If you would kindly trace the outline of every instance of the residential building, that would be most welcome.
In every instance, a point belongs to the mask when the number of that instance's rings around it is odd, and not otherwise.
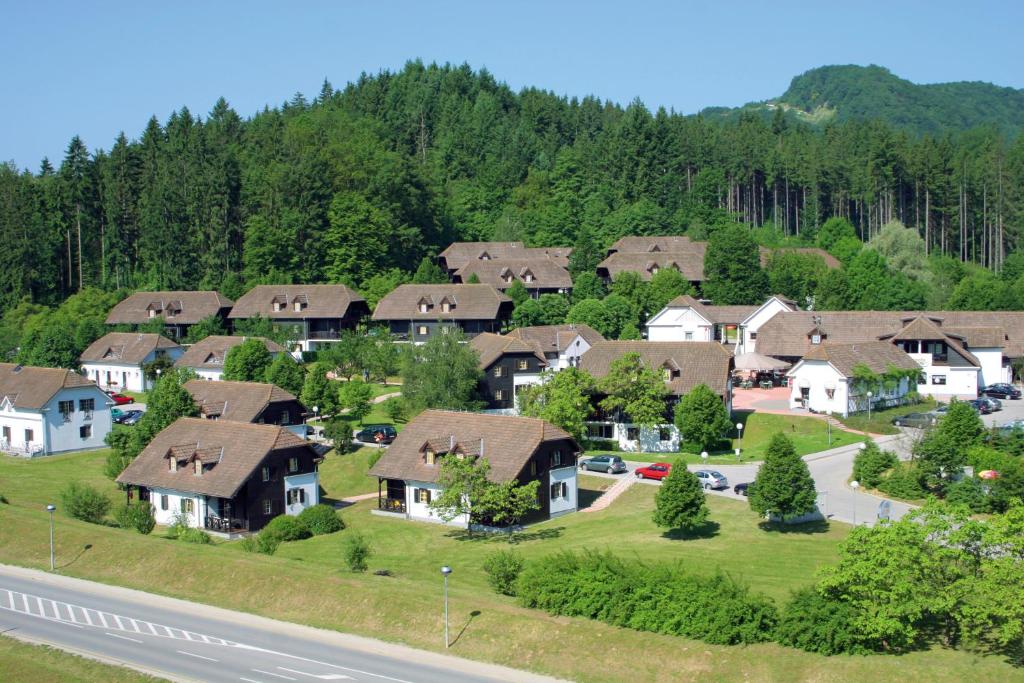
[[[466,283],[475,275],[480,283],[490,285],[501,291],[505,291],[518,281],[534,299],[543,294],[568,294],[572,288],[572,278],[567,268],[556,259],[546,255],[541,257],[527,258],[503,258],[487,260],[471,260],[452,275],[453,283]]]
[[[774,295],[740,322],[740,333],[736,354],[755,352],[757,337],[760,326],[779,313],[786,313],[800,310],[795,302],[781,295]]]
[[[497,484],[514,481],[524,484],[533,481],[539,482],[538,493],[539,513],[535,516],[543,518],[555,517],[575,511],[578,507],[576,467],[580,447],[568,433],[540,419],[435,410],[427,410],[409,422],[368,474],[378,480],[378,512],[423,521],[442,522],[429,505],[444,491],[437,481],[444,458],[462,458],[485,459],[489,465],[488,479]],[[449,523],[462,527],[469,527],[470,520],[464,514]]]
[[[917,390],[917,382],[907,376],[893,377],[887,382],[858,380],[858,372],[869,371],[879,378],[893,370],[914,371],[921,369],[918,362],[900,348],[888,341],[868,341],[853,343],[823,343],[814,347],[788,372],[791,408],[802,408],[817,413],[837,414],[845,417],[852,413],[866,410],[869,402],[876,409],[896,406],[906,402],[908,393]]]
[[[485,409],[490,412],[512,415],[518,414],[517,395],[522,387],[539,383],[541,379],[541,372],[548,368],[548,362],[538,343],[523,340],[516,337],[487,333],[481,333],[468,342],[480,357],[479,367],[483,374],[478,389],[479,395],[486,403]]]
[[[398,287],[379,301],[372,317],[374,321],[387,324],[390,332],[397,340],[423,344],[432,336],[454,328],[461,330],[468,339],[484,332],[498,333],[509,319],[514,305],[511,299],[500,292],[493,286],[485,284],[444,284],[424,285],[406,284]]]
[[[506,336],[536,345],[545,358],[548,370],[560,370],[569,367],[578,367],[582,357],[595,343],[606,340],[601,334],[586,324],[563,324],[559,325],[532,326],[516,328],[508,332]]]
[[[210,335],[186,348],[184,352],[175,363],[175,367],[192,370],[200,379],[213,380],[220,380],[223,375],[224,361],[230,349],[242,344],[247,338],[243,336]],[[250,337],[263,343],[271,357],[275,358],[282,354],[288,354],[288,350],[273,341],[260,337]]]
[[[146,365],[162,358],[173,364],[183,355],[184,349],[171,339],[152,333],[128,333],[114,332],[105,335],[91,344],[79,357],[82,372],[102,388],[109,391],[129,391],[140,392],[149,391],[156,378],[147,378],[145,370]]]
[[[714,341],[724,344],[737,344],[740,338],[741,322],[752,315],[759,308],[755,306],[716,306],[688,295],[682,295],[672,300],[660,311],[646,322],[647,337],[648,341]]]
[[[70,370],[59,368],[49,368],[0,363],[0,452],[25,456],[45,455],[64,452],[105,447],[105,439],[112,426],[110,410],[112,401],[94,382]]]
[[[261,317],[271,321],[275,327],[287,330],[292,353],[315,351],[339,339],[342,331],[352,329],[369,314],[369,308],[364,298],[343,284],[331,285],[259,285],[251,289],[236,302],[229,315],[231,321]]]
[[[272,384],[251,382],[189,380],[184,386],[199,408],[201,418],[213,420],[224,420],[251,423],[279,425],[299,436],[306,438],[306,426],[304,420],[308,410],[294,395]]]
[[[450,244],[438,257],[438,264],[450,277],[473,261],[487,261],[497,259],[526,259],[551,258],[560,266],[567,267],[572,248],[566,247],[536,248],[526,247],[521,241],[511,242],[458,242]]]
[[[116,480],[127,488],[127,499],[137,498],[151,504],[158,524],[169,525],[179,520],[192,527],[227,533],[260,531],[273,517],[281,514],[294,515],[319,502],[319,480],[317,467],[322,458],[313,446],[282,427],[275,425],[192,418],[181,418],[159,432]]]
[[[113,307],[106,320],[107,325],[141,325],[149,323],[158,318],[163,318],[165,334],[174,339],[180,339],[187,335],[190,327],[204,319],[212,317],[225,318],[234,303],[216,291],[157,291],[155,292],[138,292],[128,297]]]
[[[590,438],[614,441],[622,451],[659,452],[677,452],[680,445],[680,436],[673,423],[675,406],[679,399],[699,384],[704,384],[721,397],[728,411],[732,409],[732,383],[733,355],[725,346],[716,342],[695,342],[604,341],[595,343],[589,351],[582,356],[580,367],[598,379],[607,376],[613,362],[630,353],[638,353],[645,366],[663,374],[667,391],[663,423],[653,427],[642,427],[633,423],[628,415],[621,412],[609,413],[600,409],[588,427]],[[598,402],[604,397],[598,396],[594,400]]]

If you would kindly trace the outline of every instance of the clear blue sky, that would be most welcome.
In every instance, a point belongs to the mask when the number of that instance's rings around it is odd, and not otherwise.
[[[782,94],[794,75],[823,64],[879,64],[916,83],[980,80],[1024,88],[1019,32],[1024,24],[1024,1],[909,0],[818,2],[729,0],[661,2],[559,2],[555,0],[359,2],[226,2],[107,2],[2,0],[0,30],[0,158],[36,170],[43,155],[58,163],[70,138],[79,133],[91,149],[109,148],[120,129],[137,138],[151,114],[163,121],[182,105],[203,116],[222,94],[242,116],[288,99],[296,90],[315,97],[325,76],[338,88],[361,73],[400,68],[409,59],[470,64],[487,70],[516,89],[530,85],[569,95],[593,95],[623,103],[639,97],[652,109],[662,105],[688,114],[715,105],[733,106]]]

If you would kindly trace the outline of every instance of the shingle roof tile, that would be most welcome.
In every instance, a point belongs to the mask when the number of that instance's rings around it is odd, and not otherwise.
[[[733,357],[730,351],[722,345],[715,342],[660,342],[638,341],[603,341],[595,344],[582,356],[580,367],[596,378],[601,378],[607,375],[612,362],[629,353],[638,353],[647,367],[657,370],[671,364],[679,368],[680,376],[667,383],[670,391],[676,395],[683,395],[699,384],[704,384],[721,396],[726,393],[731,374]]]
[[[230,308],[233,302],[216,291],[156,291],[154,292],[137,292],[115,305],[111,310],[106,320],[106,324],[141,324],[150,321],[150,310],[156,311],[157,316],[162,317],[168,322],[182,324],[194,324],[205,318],[218,314],[221,310]]]
[[[139,364],[153,351],[159,349],[181,349],[179,345],[172,340],[154,333],[127,333],[113,332],[105,335],[88,346],[79,357],[79,362],[126,364]]]

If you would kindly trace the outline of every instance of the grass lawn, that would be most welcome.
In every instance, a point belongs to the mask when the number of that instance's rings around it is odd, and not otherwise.
[[[137,683],[161,680],[124,668],[95,661],[46,646],[29,644],[9,637],[0,637],[0,673],[5,681],[19,681],[37,683]]]
[[[120,393],[133,399],[134,402],[144,404],[148,403],[148,392],[120,391]],[[124,406],[118,406],[124,409],[132,409],[131,403]]]
[[[339,500],[343,498],[377,491],[377,481],[365,475],[370,467],[370,457],[378,452],[377,448],[365,447],[351,453],[340,455],[335,451],[329,452],[319,469],[321,485],[324,490],[328,492],[332,500]]]
[[[481,567],[489,552],[510,546],[509,540],[370,514],[376,503],[369,499],[342,512],[348,528],[340,533],[282,545],[275,556],[247,554],[234,543],[199,546],[73,520],[57,511],[58,570],[66,574],[441,651],[441,564],[454,567],[450,588],[452,622],[457,639],[450,654],[509,665],[580,681],[767,681],[848,680],[1007,681],[1021,673],[998,658],[943,650],[888,656],[827,658],[771,644],[743,647],[713,646],[680,638],[637,632],[582,619],[559,617],[518,607],[513,600],[491,592]],[[624,557],[653,562],[677,562],[696,572],[725,571],[779,601],[793,588],[810,583],[819,567],[835,561],[837,543],[848,532],[846,525],[783,532],[763,529],[744,503],[711,496],[708,502],[714,524],[704,536],[684,539],[665,534],[651,522],[655,487],[635,485],[606,510],[564,516],[529,528],[513,537],[511,545],[530,560],[563,550],[608,549]],[[76,478],[102,486],[116,498],[120,497],[100,473],[103,452],[27,460],[0,459],[0,490],[11,502],[0,506],[0,561],[43,569],[48,563],[48,524],[44,506],[67,481]],[[370,570],[389,569],[392,577],[350,573],[343,567],[342,544],[353,533],[362,533],[371,543]],[[355,458],[350,472],[325,472],[325,486],[333,497],[357,469]],[[596,492],[613,481],[589,476],[580,480],[584,490]],[[639,652],[657,652],[659,656],[634,656]]]
[[[894,434],[899,433],[899,429],[893,425],[892,421],[895,417],[911,413],[928,412],[934,409],[937,405],[935,401],[928,399],[920,403],[881,410],[872,410],[870,421],[866,412],[857,413],[845,418],[836,415],[838,420],[848,427],[862,432],[866,430],[876,434]]]

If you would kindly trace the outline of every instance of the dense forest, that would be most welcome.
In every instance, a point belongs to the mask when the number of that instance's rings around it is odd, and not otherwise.
[[[0,167],[0,313],[21,301],[52,306],[84,288],[219,288],[230,297],[257,283],[344,282],[361,288],[371,277],[399,279],[453,240],[520,239],[531,245],[594,244],[598,250],[625,234],[689,234],[703,240],[725,225],[745,224],[760,244],[815,244],[820,227],[832,216],[850,221],[860,241],[878,240],[883,226],[898,220],[920,236],[924,251],[968,264],[960,273],[983,267],[998,273],[1024,235],[1024,136],[1007,137],[998,126],[917,136],[878,120],[849,119],[812,127],[778,113],[769,118],[747,113],[733,119],[649,111],[639,100],[624,107],[594,98],[570,99],[530,87],[516,93],[485,71],[410,62],[401,72],[365,75],[338,91],[326,82],[313,100],[297,94],[288,102],[244,120],[222,100],[204,117],[182,108],[164,122],[151,118],[135,140],[123,133],[104,150],[92,152],[83,140],[72,138],[60,162],[43,161],[35,172]]]

